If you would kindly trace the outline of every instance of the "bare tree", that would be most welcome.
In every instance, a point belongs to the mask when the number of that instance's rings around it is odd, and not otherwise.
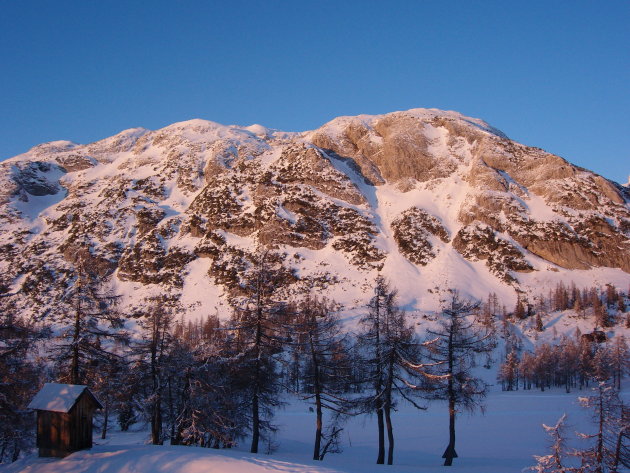
[[[529,469],[538,473],[562,473],[577,472],[576,468],[567,467],[563,464],[567,455],[565,443],[566,444],[565,429],[566,414],[563,414],[554,426],[548,426],[543,424],[544,429],[550,437],[550,454],[541,456],[535,455],[534,457],[537,461],[536,465]]]
[[[270,421],[274,410],[280,403],[277,394],[279,390],[279,379],[276,372],[276,362],[274,357],[282,351],[283,342],[281,324],[286,314],[286,304],[278,297],[282,291],[295,277],[291,271],[284,267],[282,255],[266,250],[258,250],[251,258],[249,267],[240,276],[239,293],[230,299],[234,310],[232,328],[236,333],[236,342],[239,351],[240,367],[250,398],[251,425],[252,439],[250,453],[258,453],[261,433],[272,432],[273,427]]]
[[[450,466],[457,455],[455,448],[456,432],[455,426],[456,416],[459,408],[471,411],[483,407],[482,403],[487,391],[487,385],[479,378],[474,376],[472,370],[475,364],[475,359],[478,355],[490,353],[495,346],[493,332],[475,323],[469,316],[478,307],[479,303],[461,299],[456,291],[450,290],[449,299],[443,302],[442,318],[437,329],[428,330],[428,334],[437,340],[429,346],[428,358],[433,362],[432,373],[443,378],[435,378],[435,386],[431,396],[435,399],[443,399],[448,402],[449,420],[449,442],[443,455],[445,466]]]
[[[597,429],[593,434],[578,433],[579,438],[592,443],[588,448],[575,451],[574,455],[580,458],[583,471],[588,472],[603,473],[611,471],[618,471],[620,466],[630,467],[630,451],[628,443],[630,435],[629,418],[627,408],[621,403],[614,385],[606,381],[601,381],[593,388],[594,394],[587,397],[580,397],[579,401],[582,406],[591,410],[593,421]]]
[[[388,452],[387,457],[387,464],[393,464],[394,440],[392,413],[396,407],[397,398],[401,397],[419,409],[424,409],[413,398],[424,394],[431,380],[445,378],[439,375],[433,375],[427,371],[427,367],[420,359],[422,344],[416,339],[413,328],[407,324],[406,315],[397,305],[397,291],[390,288],[388,283],[381,275],[376,280],[374,295],[369,304],[369,311],[361,321],[363,330],[359,335],[359,343],[365,356],[365,376],[364,381],[371,385],[372,391],[370,395],[362,399],[365,411],[376,412],[379,442],[377,464],[385,463],[385,428],[387,433]]]
[[[83,384],[87,381],[86,377],[88,363],[96,364],[102,362],[106,362],[111,353],[103,345],[103,340],[126,340],[126,335],[122,330],[124,323],[124,319],[117,309],[119,297],[110,291],[104,290],[104,279],[88,265],[89,255],[82,254],[91,251],[87,248],[80,250],[75,267],[74,280],[65,293],[63,298],[69,309],[61,318],[67,325],[59,335],[60,342],[55,349],[57,362],[61,364],[62,374],[61,379],[74,384]]]
[[[145,401],[148,405],[148,415],[151,425],[151,434],[152,444],[161,445],[164,439],[163,430],[163,396],[165,384],[165,363],[172,338],[171,328],[173,320],[171,302],[166,295],[148,298],[146,308],[139,315],[138,324],[141,329],[141,340],[135,343],[132,350],[138,359],[137,367],[140,372],[139,377],[148,386],[147,397]]]
[[[366,410],[376,413],[377,419],[378,445],[377,464],[384,464],[385,458],[385,434],[383,401],[385,370],[383,355],[382,324],[387,305],[391,303],[392,295],[384,278],[379,275],[376,280],[374,295],[368,305],[368,313],[360,320],[363,330],[359,335],[359,342],[366,356],[366,367],[364,380],[372,386],[372,394],[366,401]]]
[[[339,452],[338,438],[343,429],[341,425],[342,419],[351,413],[351,402],[343,396],[343,388],[346,383],[347,373],[339,368],[338,363],[348,358],[348,337],[342,334],[340,322],[331,302],[308,296],[298,303],[293,327],[293,347],[298,356],[307,360],[303,376],[305,392],[301,396],[304,400],[314,401],[316,416],[316,427],[313,454],[313,460],[322,460],[327,452]],[[323,410],[328,410],[331,414],[332,421],[326,430],[323,425]]]
[[[12,462],[19,458],[20,452],[31,447],[34,439],[32,412],[25,407],[40,387],[40,381],[43,375],[44,367],[30,356],[32,348],[38,340],[47,336],[47,332],[39,329],[10,312],[0,312],[0,464],[6,459]]]

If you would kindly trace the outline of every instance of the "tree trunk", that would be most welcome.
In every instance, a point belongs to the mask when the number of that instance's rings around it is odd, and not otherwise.
[[[168,407],[170,423],[170,445],[178,445],[181,443],[179,433],[176,429],[176,425],[174,413],[174,404],[172,390],[172,379],[169,375],[167,379],[167,384],[168,388],[167,391]]]
[[[313,460],[323,460],[320,453],[321,449],[322,429],[322,417],[321,394],[317,390],[315,395],[316,403],[316,428],[314,448],[313,455]]]
[[[70,384],[80,384],[79,369],[79,342],[80,332],[81,310],[79,305],[76,310],[75,317],[75,323],[74,328],[72,348],[71,371],[71,379]]]
[[[447,391],[449,407],[449,443],[442,457],[445,458],[444,466],[451,466],[453,459],[457,457],[455,449],[455,403],[456,399],[453,378],[454,350],[453,344],[454,326],[453,324],[449,333],[448,354],[448,375],[449,375]]]
[[[258,453],[258,448],[260,432],[259,409],[259,403],[258,394],[259,393],[255,392],[252,399],[252,441],[250,451],[250,453]]]
[[[151,422],[152,442],[155,445],[162,445],[162,432],[161,389],[158,368],[158,354],[159,332],[160,330],[158,322],[154,316],[152,321],[153,327],[152,326],[151,361],[151,370],[153,394],[153,398]]]
[[[104,411],[104,415],[103,426],[102,430],[101,439],[106,439],[107,431],[108,427],[109,407],[109,403],[107,397],[105,400]]]
[[[314,371],[314,383],[316,407],[316,427],[315,440],[313,454],[313,460],[322,460],[321,451],[322,429],[322,411],[321,390],[319,366],[314,344],[312,332],[309,337],[311,355]]]
[[[383,363],[381,350],[380,331],[381,333],[380,320],[381,316],[380,311],[381,308],[380,293],[377,292],[377,299],[375,302],[375,314],[374,323],[375,335],[375,356],[377,365],[375,370],[377,371],[375,385],[375,408],[377,415],[378,437],[378,449],[377,464],[384,464],[385,449],[384,448],[384,427],[382,394],[383,374]]]
[[[455,450],[455,403],[453,399],[449,399],[449,443],[442,457],[445,458],[444,466],[451,466],[454,458],[458,456]]]
[[[388,455],[387,464],[392,466],[393,462],[394,443],[393,428],[391,418],[392,397],[392,393],[394,369],[394,354],[390,351],[388,358],[388,368],[386,382],[384,406],[384,410],[388,440]]]
[[[392,466],[393,462],[394,440],[392,423],[391,420],[391,409],[388,405],[384,411],[387,428],[388,442],[388,455],[387,464]]]
[[[11,462],[16,462],[19,458],[20,453],[20,449],[18,446],[18,442],[17,438],[14,438],[13,445],[13,451],[12,455]]]
[[[604,403],[603,392],[601,384],[599,386],[599,396],[598,402],[599,406],[599,424],[597,437],[596,456],[596,460],[598,464],[597,471],[601,470],[601,467],[603,459],[603,448],[604,426]]]
[[[617,437],[615,451],[613,461],[611,468],[611,473],[617,473],[618,469],[618,466],[620,462],[621,455],[622,439],[624,435],[624,429],[621,429]]]
[[[383,410],[381,406],[379,406],[376,411],[377,415],[378,431],[378,451],[377,464],[384,464],[385,449],[384,448],[384,427]]]
[[[262,339],[262,303],[259,292],[257,302],[257,320],[255,342],[255,346],[254,346],[256,358],[255,363],[255,381],[254,392],[252,400],[252,441],[250,451],[250,453],[258,453],[258,449],[260,436],[260,424],[259,401],[259,391],[261,383],[260,376],[261,347]]]
[[[161,402],[161,398],[158,394],[152,407],[153,411],[151,420],[152,444],[157,445],[162,445],[162,423]]]

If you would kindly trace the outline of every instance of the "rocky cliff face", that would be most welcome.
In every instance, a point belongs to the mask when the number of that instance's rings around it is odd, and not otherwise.
[[[199,120],[178,123],[157,131],[134,129],[86,146],[61,141],[40,145],[22,155],[0,163],[1,292],[16,294],[1,303],[37,314],[54,313],[73,278],[78,255],[83,254],[101,277],[133,302],[149,292],[169,292],[181,298],[183,311],[195,313],[238,290],[238,276],[258,248],[276,249],[294,276],[292,282],[355,304],[369,295],[368,286],[378,270],[388,275],[415,307],[423,307],[423,295],[433,287],[448,283],[479,297],[484,292],[534,291],[548,278],[595,278],[602,283],[630,281],[630,196],[627,189],[544,151],[515,143],[487,123],[452,112],[419,109],[378,116],[340,117],[312,132],[285,133],[258,126],[243,128]]]

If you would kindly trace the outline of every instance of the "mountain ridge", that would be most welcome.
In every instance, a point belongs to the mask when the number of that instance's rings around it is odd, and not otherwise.
[[[258,125],[242,127],[198,119],[178,122],[154,131],[136,127],[87,145],[58,141],[37,145],[27,152],[0,163],[1,247],[5,256],[0,267],[3,291],[20,294],[10,304],[33,313],[57,310],[64,286],[72,285],[76,255],[86,249],[96,270],[133,306],[152,292],[171,292],[182,302],[182,311],[193,316],[211,307],[226,307],[230,292],[238,287],[238,269],[247,266],[251,253],[261,246],[278,250],[304,285],[320,284],[318,291],[351,307],[367,301],[371,282],[378,271],[388,276],[410,308],[431,309],[438,303],[439,290],[451,285],[476,298],[494,291],[507,301],[520,297],[533,298],[539,289],[562,280],[586,284],[630,284],[630,195],[626,188],[542,150],[517,143],[486,122],[449,111],[416,109],[388,114],[337,117],[316,130],[288,133]]]

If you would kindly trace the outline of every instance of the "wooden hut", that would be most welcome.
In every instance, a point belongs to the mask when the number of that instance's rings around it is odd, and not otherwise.
[[[92,422],[94,411],[103,407],[100,403],[85,385],[77,385],[46,383],[30,403],[28,407],[37,411],[37,445],[40,457],[63,457],[75,451],[92,447]]]

